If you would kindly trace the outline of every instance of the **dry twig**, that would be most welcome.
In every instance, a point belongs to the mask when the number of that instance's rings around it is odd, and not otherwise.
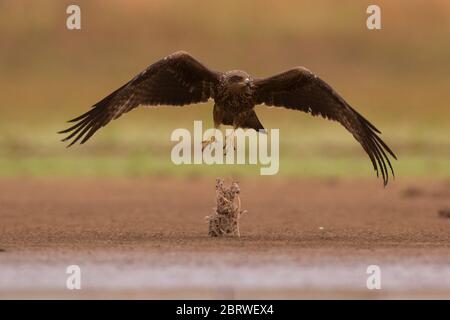
[[[229,188],[225,187],[223,179],[216,179],[216,200],[217,206],[214,210],[214,212],[211,216],[207,216],[206,219],[209,224],[209,235],[213,237],[222,236],[236,236],[240,237],[239,224],[239,219],[242,214],[248,212],[245,210],[241,210],[241,201],[239,196],[240,190],[239,186],[237,182],[233,182]]]

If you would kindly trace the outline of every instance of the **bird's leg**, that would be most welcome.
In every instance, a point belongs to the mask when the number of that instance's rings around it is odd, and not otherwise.
[[[207,140],[202,141],[202,153],[206,147],[210,145],[216,141],[216,137],[215,135],[217,132],[216,130],[215,134],[213,135]],[[214,127],[217,131],[219,128],[219,124],[217,124],[215,123]]]
[[[202,141],[202,151],[208,146],[215,142],[216,138],[214,135],[212,136],[211,136],[209,140],[206,140]]]
[[[232,134],[227,135],[225,139],[224,147],[224,155],[226,155],[230,145],[232,146],[234,151],[236,150],[236,138],[235,129],[234,127],[231,133]]]

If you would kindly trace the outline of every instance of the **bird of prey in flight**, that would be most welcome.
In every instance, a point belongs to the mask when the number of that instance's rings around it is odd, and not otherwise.
[[[385,186],[389,178],[388,165],[392,175],[395,175],[387,153],[395,159],[395,155],[382,139],[377,135],[381,132],[353,108],[325,82],[304,67],[297,67],[267,78],[253,78],[244,71],[236,70],[225,72],[212,71],[186,52],[180,51],[168,56],[151,65],[128,82],[94,105],[89,111],[70,121],[75,124],[59,133],[69,134],[63,141],[72,140],[69,147],[78,141],[82,144],[91,138],[93,134],[113,120],[141,105],[153,106],[160,105],[180,106],[214,100],[213,115],[214,124],[217,129],[221,124],[231,125],[235,128],[251,128],[257,130],[265,130],[254,110],[255,105],[262,104],[302,111],[315,116],[319,115],[327,119],[337,121],[348,130],[361,145],[370,158],[377,176],[380,170]]]

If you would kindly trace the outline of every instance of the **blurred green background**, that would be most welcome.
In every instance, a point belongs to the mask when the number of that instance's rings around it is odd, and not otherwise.
[[[394,165],[398,176],[450,177],[450,1],[324,1],[320,0],[308,1],[162,1],[23,1],[1,0],[0,5],[0,176],[103,176],[259,174],[259,168],[254,166],[196,165],[175,167],[170,160],[171,143],[169,138],[172,130],[179,127],[192,128],[194,120],[201,119],[212,125],[212,104],[179,108],[137,109],[99,131],[87,145],[66,149],[56,132],[67,127],[65,121],[78,115],[153,62],[177,50],[186,50],[213,69],[219,70],[242,69],[257,77],[268,76],[297,65],[305,66],[326,80],[353,106],[380,128],[386,141],[400,157]],[[266,128],[280,128],[281,146],[280,175],[323,176],[372,176],[372,168],[368,158],[350,134],[337,124],[299,112],[261,107],[256,110]],[[69,4],[79,4],[82,12],[82,31],[66,30],[66,9]],[[366,7],[376,3],[382,8],[382,30],[370,31],[366,28]]]

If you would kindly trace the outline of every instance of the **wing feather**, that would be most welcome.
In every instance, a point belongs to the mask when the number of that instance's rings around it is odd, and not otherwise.
[[[180,51],[158,61],[144,70],[127,83],[116,90],[100,101],[93,105],[92,109],[69,121],[76,124],[58,133],[70,134],[61,141],[72,140],[68,147],[81,140],[81,145],[90,139],[95,132],[113,120],[141,105],[166,105],[181,106],[193,103],[206,102],[209,98],[213,98],[221,73],[210,70],[187,53]]]
[[[298,67],[265,79],[256,79],[254,82],[255,89],[256,103],[279,107],[284,107],[309,113],[314,116],[321,116],[324,118],[338,122],[348,130],[361,145],[369,157],[377,174],[381,173],[383,180],[385,186],[388,182],[389,178],[388,166],[393,177],[394,173],[392,165],[387,153],[395,159],[397,159],[394,153],[378,135],[382,133],[377,128],[353,108],[325,82],[305,68]]]

